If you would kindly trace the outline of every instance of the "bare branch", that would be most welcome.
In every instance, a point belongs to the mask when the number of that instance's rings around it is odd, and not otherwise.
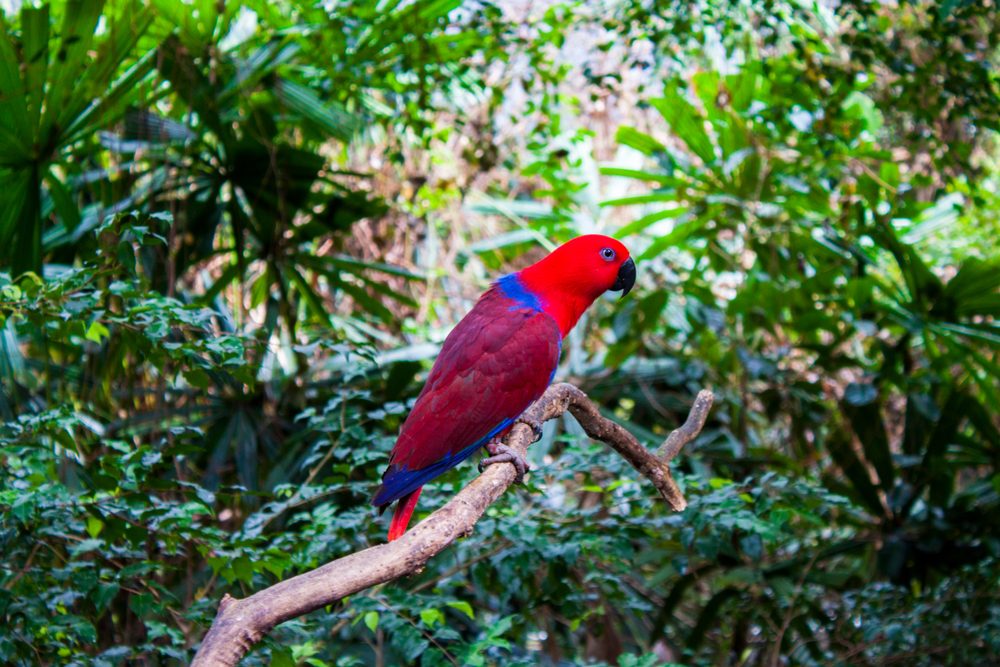
[[[714,395],[709,390],[701,390],[696,397],[686,421],[679,427],[670,433],[668,437],[658,451],[657,455],[663,462],[668,464],[673,460],[683,447],[697,437],[703,428],[714,401]]]
[[[487,507],[499,498],[514,481],[516,474],[514,465],[495,465],[488,468],[447,503],[394,542],[378,545],[340,558],[313,570],[281,582],[243,599],[224,596],[215,619],[193,662],[194,667],[232,667],[267,633],[280,623],[334,603],[361,590],[417,572],[434,556],[458,538],[470,534]],[[697,436],[704,424],[713,401],[712,393],[704,390],[699,394],[684,425],[671,433],[657,455],[642,445],[623,427],[601,415],[596,405],[578,388],[564,383],[551,386],[526,412],[505,438],[506,444],[523,457],[533,439],[533,430],[528,424],[540,424],[570,411],[590,437],[608,444],[651,481],[674,510],[681,512],[688,504],[673,479],[667,464],[683,447]]]

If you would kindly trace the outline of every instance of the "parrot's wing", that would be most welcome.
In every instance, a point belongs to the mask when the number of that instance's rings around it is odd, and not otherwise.
[[[492,437],[505,431],[524,410],[543,393],[551,381],[560,355],[561,337],[557,324],[548,314],[518,304],[492,291],[487,293],[448,336],[424,388],[403,425],[381,485],[373,501],[375,506],[382,506],[402,497],[466,459]]]

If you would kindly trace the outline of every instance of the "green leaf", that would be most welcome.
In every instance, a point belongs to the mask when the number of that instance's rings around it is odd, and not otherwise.
[[[973,402],[960,391],[952,391],[941,410],[941,417],[936,423],[928,438],[927,445],[921,465],[922,481],[929,490],[929,499],[935,505],[941,507],[946,506],[955,482],[953,469],[945,460],[948,447],[956,441],[962,423],[969,410],[967,405]]]
[[[272,282],[272,273],[269,266],[258,276],[254,280],[251,286],[251,305],[255,308],[261,305],[270,297]]]
[[[29,119],[33,133],[37,131],[41,115],[43,95],[45,91],[49,54],[49,5],[45,4],[38,7],[24,6],[21,12],[21,21],[23,28],[23,48],[25,64],[24,73],[24,83],[27,94],[27,104]]]
[[[609,176],[615,176],[657,183],[663,186],[677,185],[678,180],[675,176],[668,174],[664,174],[641,170],[625,168],[603,166],[599,170],[601,174]]]
[[[746,112],[754,101],[759,84],[761,65],[756,56],[755,49],[752,47],[744,51],[745,61],[738,73],[727,78],[727,84],[732,96],[731,104],[735,111],[742,114]]]
[[[986,324],[977,325],[973,324],[964,325],[960,324],[944,323],[929,326],[931,330],[946,335],[952,333],[957,334],[980,341],[994,347],[1000,346],[1000,328]]]
[[[856,454],[846,433],[837,430],[827,441],[827,446],[832,458],[840,467],[844,474],[851,483],[852,494],[859,500],[877,517],[885,516],[885,509],[878,491],[869,476],[868,470]]]
[[[981,260],[977,258],[970,258],[962,263],[957,274],[945,285],[942,298],[950,301],[957,315],[963,317],[1000,315],[1000,258],[991,260]]]
[[[136,100],[136,91],[141,90],[141,85],[154,70],[158,54],[157,50],[151,49],[144,54],[116,80],[109,85],[103,95],[78,114],[69,124],[65,132],[64,144],[74,141],[87,133],[96,131],[96,125],[104,125],[114,122],[123,116],[128,106]],[[136,28],[144,31],[152,21],[152,17],[146,17],[146,24]]]
[[[62,182],[50,172],[46,176],[45,180],[49,188],[49,192],[52,198],[54,207],[57,214],[65,229],[71,232],[79,226],[81,219],[79,210],[70,192]]]
[[[601,202],[601,206],[618,206],[637,205],[653,203],[676,203],[678,199],[677,194],[672,192],[660,192],[643,195],[637,195],[614,199]]]
[[[102,520],[94,516],[88,516],[86,522],[86,531],[91,538],[96,538],[102,531],[105,525]]]
[[[241,266],[235,262],[225,267],[218,277],[205,292],[201,297],[202,301],[206,303],[214,301],[217,296],[227,287],[242,276]]]
[[[100,583],[94,590],[91,595],[93,601],[96,608],[100,611],[106,610],[110,604],[117,595],[120,590],[119,584],[113,582],[111,583]]]
[[[418,17],[423,20],[431,20],[445,18],[452,11],[462,5],[462,0],[431,0],[431,1],[419,3]]]
[[[22,80],[20,68],[21,60],[17,54],[18,49],[13,40],[13,32],[0,15],[0,130],[0,145],[13,154],[0,156],[0,164],[17,164],[29,157],[31,144],[36,136],[36,126],[32,125],[29,114],[29,99]],[[29,12],[38,11],[28,6],[23,10]]]
[[[247,556],[241,556],[232,560],[231,567],[235,580],[241,581],[248,585],[252,584],[253,577],[255,572],[253,563]]]
[[[223,123],[215,89],[199,68],[187,49],[176,35],[171,35],[157,48],[156,65],[161,75],[171,83],[172,88],[180,98],[198,113],[199,120],[219,136],[224,144],[228,146],[234,144],[236,140],[231,127]]]
[[[626,225],[619,230],[617,234],[620,239],[643,231],[648,227],[663,220],[676,218],[682,216],[688,212],[690,208],[678,206],[680,207],[669,208],[646,215]]]
[[[709,218],[705,216],[699,216],[699,217],[681,222],[675,225],[674,229],[668,234],[657,238],[642,254],[640,259],[646,259],[653,258],[659,255],[668,248],[672,247],[679,246],[692,236],[698,233],[708,222]]]
[[[22,215],[30,196],[30,172],[26,170],[17,170],[13,171],[0,168],[0,177],[5,185],[0,191],[0,257],[4,257],[5,261],[12,261],[9,249],[14,247],[15,241],[19,236],[29,232],[24,223]]]
[[[712,141],[705,130],[705,120],[687,100],[678,87],[669,87],[662,98],[650,100],[650,104],[657,110],[670,126],[672,130],[687,146],[694,153],[708,166],[715,161],[715,153]]]
[[[308,305],[311,312],[322,321],[329,322],[329,314],[320,297],[312,288],[301,274],[296,267],[290,266],[287,270],[292,283],[295,285],[297,291],[303,298]]]
[[[631,127],[623,126],[617,130],[615,138],[618,143],[629,147],[639,151],[645,155],[651,156],[657,153],[666,152],[666,147],[654,138]]]
[[[864,129],[873,134],[879,131],[883,124],[883,117],[875,102],[865,94],[856,90],[850,93],[844,100],[842,104],[842,108],[846,114],[860,120]]]
[[[46,99],[45,111],[41,123],[39,134],[47,139],[62,134],[76,115],[90,100],[77,94],[81,80],[93,77],[93,69],[88,69],[87,64],[104,4],[103,0],[67,0],[63,14],[63,18],[59,31],[59,44],[53,62]]]
[[[28,270],[40,270],[42,257],[41,248],[42,213],[40,205],[41,182],[38,164],[34,164],[24,170],[26,177],[26,186],[24,190],[24,199],[19,212],[18,229],[12,247],[7,249],[11,265],[15,273],[21,273]]]
[[[363,617],[363,622],[370,631],[374,633],[378,626],[380,616],[378,611],[367,611]]]
[[[22,290],[17,285],[7,284],[0,287],[0,297],[4,302],[8,302],[20,300],[22,296]]]
[[[424,624],[430,627],[432,627],[437,624],[444,624],[444,615],[439,609],[431,608],[425,608],[420,611],[420,617]]]
[[[271,654],[270,667],[296,667],[297,663],[291,650],[283,647],[273,648]]]
[[[398,276],[410,280],[425,280],[426,276],[414,272],[404,268],[384,263],[376,262],[369,262],[361,260],[345,255],[339,254],[316,259],[328,261],[330,264],[343,268],[351,268],[366,269]]]
[[[86,339],[99,344],[110,335],[110,331],[99,320],[94,320],[89,326],[86,332],[85,337]]]
[[[347,294],[353,299],[366,311],[384,322],[391,322],[395,319],[392,313],[383,304],[366,293],[364,289],[357,286],[347,281],[341,281],[337,284],[337,288]]]
[[[845,390],[845,400],[842,407],[852,427],[861,444],[866,459],[876,470],[881,488],[887,490],[892,488],[895,478],[895,473],[888,438],[879,403],[873,398],[853,396],[856,402],[852,402]],[[849,385],[848,390],[853,386],[862,387],[870,387],[870,385]]]
[[[446,603],[446,605],[466,615],[469,619],[474,620],[475,616],[472,605],[465,601],[451,601]]]
[[[357,119],[337,104],[323,102],[309,89],[297,83],[286,80],[280,80],[275,87],[274,91],[278,98],[292,110],[307,120],[314,123],[330,135],[342,141],[350,141],[361,125]]]

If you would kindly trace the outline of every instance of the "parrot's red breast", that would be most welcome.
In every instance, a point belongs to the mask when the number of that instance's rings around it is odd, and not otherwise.
[[[527,407],[543,393],[551,381],[558,363],[562,340],[590,304],[604,291],[615,289],[627,292],[634,282],[635,266],[623,244],[606,236],[587,235],[568,242],[537,263],[497,280],[448,336],[425,384],[403,426],[372,504],[383,508],[394,501],[400,501],[390,526],[390,541],[405,532],[422,485],[463,461],[491,439],[504,434]]]

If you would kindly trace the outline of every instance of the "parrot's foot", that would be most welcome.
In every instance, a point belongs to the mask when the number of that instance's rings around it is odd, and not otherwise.
[[[532,429],[534,436],[534,442],[536,442],[542,438],[542,426],[541,422],[532,419],[520,418],[515,421],[515,423],[520,423],[528,426]]]
[[[522,483],[525,475],[529,468],[525,459],[508,446],[500,442],[491,441],[486,446],[487,451],[492,455],[481,460],[478,467],[480,472],[484,471],[486,467],[498,463],[511,463],[515,468],[517,472],[515,483]]]

